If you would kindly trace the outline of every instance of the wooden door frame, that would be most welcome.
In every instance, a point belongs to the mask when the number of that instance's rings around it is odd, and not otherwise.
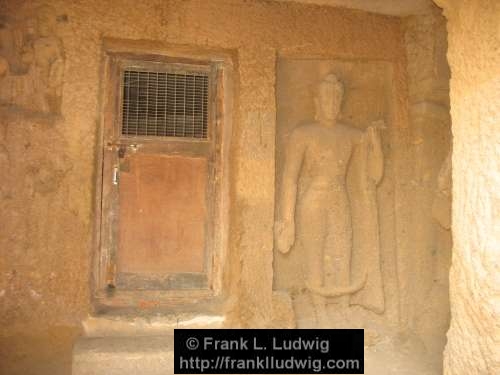
[[[190,305],[223,297],[224,273],[227,251],[229,216],[229,151],[233,113],[233,74],[234,54],[227,51],[204,50],[196,47],[170,45],[151,41],[133,41],[105,38],[103,42],[101,92],[100,129],[97,142],[96,189],[93,264],[91,284],[94,305],[98,308],[118,308],[139,307],[145,304],[149,306],[173,308]],[[211,178],[214,189],[212,228],[213,233],[209,240],[212,244],[206,260],[209,289],[165,290],[121,290],[111,287],[116,270],[114,258],[117,248],[118,190],[112,188],[111,180],[113,173],[113,166],[118,164],[117,149],[121,147],[133,147],[130,142],[121,142],[117,126],[121,93],[119,72],[122,65],[132,62],[142,62],[146,65],[162,63],[187,64],[194,64],[208,67],[213,77],[211,112],[209,122],[212,128],[208,137],[213,137],[215,173]],[[133,142],[136,146],[151,152],[183,153],[188,152],[195,156],[198,152],[203,153],[211,143],[198,141],[196,147],[181,138],[161,137],[172,142],[162,143],[145,137]]]

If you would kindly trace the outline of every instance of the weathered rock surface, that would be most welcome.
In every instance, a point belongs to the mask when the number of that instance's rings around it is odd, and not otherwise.
[[[100,337],[79,339],[76,343],[74,349],[72,369],[72,375],[130,375],[134,374],[151,375],[158,375],[173,374],[173,360],[174,356],[173,345],[173,335],[166,336],[134,337]]]
[[[445,354],[445,374],[451,375],[474,374],[500,374],[500,258],[498,254],[500,246],[500,135],[498,129],[500,114],[500,2],[489,0],[437,0],[438,4],[444,7],[448,21],[449,45],[448,59],[451,67],[451,108],[453,139],[453,215],[452,220],[453,242],[453,260],[450,274],[451,322]]]

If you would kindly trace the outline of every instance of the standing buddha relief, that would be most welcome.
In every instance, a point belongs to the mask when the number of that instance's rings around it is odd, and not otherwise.
[[[318,326],[328,326],[327,303],[336,303],[342,308],[347,308],[351,305],[359,305],[378,313],[384,312],[384,298],[380,262],[380,248],[378,234],[378,213],[376,189],[383,176],[384,163],[379,129],[385,128],[383,121],[372,122],[364,131],[345,124],[338,120],[344,94],[344,86],[335,74],[327,74],[318,84],[314,100],[315,108],[315,120],[296,127],[292,131],[286,143],[281,179],[278,214],[275,226],[275,244],[280,253],[287,253],[298,244],[303,251],[304,282],[312,301]],[[347,186],[347,174],[353,175],[356,188],[350,192]],[[354,227],[352,217],[355,210],[362,211],[361,218]],[[361,245],[353,247],[353,236],[361,239]]]

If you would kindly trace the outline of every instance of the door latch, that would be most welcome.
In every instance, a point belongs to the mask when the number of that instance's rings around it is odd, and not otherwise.
[[[119,168],[118,166],[114,166],[113,168],[113,172],[112,181],[113,185],[118,185],[119,181]]]

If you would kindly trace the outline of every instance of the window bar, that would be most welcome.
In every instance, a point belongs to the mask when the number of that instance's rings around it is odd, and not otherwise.
[[[141,78],[139,73],[136,72],[137,79],[136,96],[136,103],[135,107],[136,111],[136,117],[135,130],[134,135],[138,135],[139,121],[139,95]]]
[[[129,106],[130,84],[130,76],[129,72],[125,71],[124,74],[124,90],[123,97],[122,116],[124,116],[123,120],[124,124],[122,124],[122,132],[127,133],[128,133],[128,120]]]
[[[146,95],[145,118],[145,135],[149,135],[149,86],[150,82],[149,78],[150,76],[150,72],[147,72],[146,75]]]
[[[196,122],[195,116],[196,110],[195,112],[196,104],[196,91],[197,93],[196,86],[196,75],[193,75],[193,104],[191,108],[192,112],[191,133],[191,137],[195,136],[194,135],[194,129]]]
[[[202,109],[202,114],[203,114],[205,102],[204,80],[203,78],[202,78],[200,82],[202,106],[201,111]],[[196,137],[202,137],[203,129],[203,117],[197,129]]]
[[[184,95],[182,103],[183,105],[183,121],[182,134],[183,138],[185,136],[186,118],[186,110],[187,92],[187,76],[184,72],[184,81],[183,79],[184,85]]]
[[[165,76],[165,134],[163,135],[168,135],[168,121],[167,112],[168,100],[168,96],[169,92],[168,91],[168,83],[169,79],[168,77],[168,73],[166,73]]]
[[[177,74],[174,74],[174,117],[173,136],[176,136],[177,120]]]
[[[159,95],[158,90],[159,92],[159,87],[158,82],[159,84],[158,72],[156,72],[156,80],[155,99],[155,135],[158,136],[158,101]]]

